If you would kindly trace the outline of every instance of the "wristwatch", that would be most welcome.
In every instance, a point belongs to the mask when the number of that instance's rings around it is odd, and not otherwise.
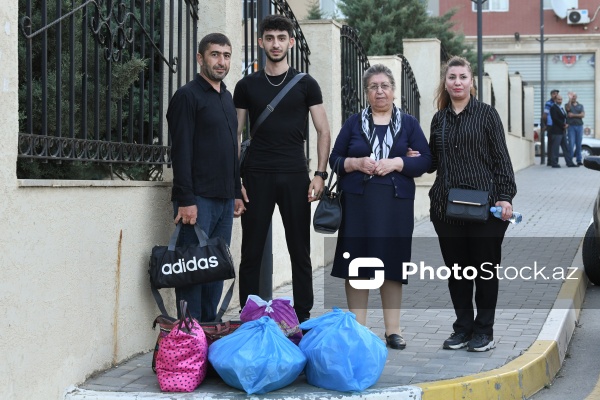
[[[326,180],[328,178],[328,174],[327,171],[321,172],[323,171],[315,171],[314,176],[319,176],[324,180]]]

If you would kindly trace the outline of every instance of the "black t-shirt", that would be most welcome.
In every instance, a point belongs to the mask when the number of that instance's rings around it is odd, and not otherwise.
[[[307,171],[307,164],[304,151],[305,129],[308,119],[309,107],[323,103],[320,87],[314,78],[306,75],[287,93],[274,110],[264,121],[254,134],[245,164],[245,168],[256,171],[269,172],[300,172]],[[237,83],[234,93],[234,103],[236,108],[249,110],[250,126],[254,123],[269,103],[285,86],[299,72],[290,67],[289,73],[271,77],[267,79],[263,70],[257,72],[245,77]],[[278,85],[282,80],[285,75],[285,80],[282,84]]]

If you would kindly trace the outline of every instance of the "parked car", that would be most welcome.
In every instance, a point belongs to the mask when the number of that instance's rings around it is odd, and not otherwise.
[[[600,139],[592,138],[584,136],[582,139],[582,157],[585,158],[589,156],[593,156],[600,155]],[[539,133],[540,127],[535,125],[534,130],[535,156],[541,156],[541,149]],[[547,154],[547,147],[548,141],[546,132],[546,139],[545,143],[546,147],[546,156]],[[562,156],[562,149],[559,155]]]
[[[583,241],[582,256],[585,271],[589,280],[596,285],[600,285],[600,214],[600,189],[598,195],[596,198],[593,209],[593,221],[588,228]],[[584,166],[587,168],[600,171],[600,157],[596,156],[589,156],[584,159]]]

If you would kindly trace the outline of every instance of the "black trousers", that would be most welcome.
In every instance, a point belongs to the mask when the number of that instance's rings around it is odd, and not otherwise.
[[[553,135],[548,132],[548,135],[546,136],[547,144],[546,148],[547,152],[546,157],[547,155],[547,164],[548,166],[552,165],[552,141]]]
[[[240,306],[244,306],[249,295],[259,295],[259,277],[265,242],[275,206],[278,205],[284,227],[286,241],[291,261],[294,307],[300,322],[309,319],[314,300],[312,280],[312,269],[310,255],[310,230],[311,208],[308,198],[308,189],[310,182],[307,172],[295,173],[269,173],[246,171],[243,178],[249,201],[246,205],[246,210],[241,219],[243,232],[239,273],[239,290]]]
[[[499,285],[498,276],[485,271],[495,272],[494,266],[501,265],[501,247],[506,229],[509,223],[491,216],[485,224],[475,223],[468,223],[464,225],[457,225],[444,222],[432,215],[431,219],[438,236],[441,250],[446,266],[450,268],[455,264],[462,268],[472,265],[477,271],[476,279],[458,279],[452,274],[448,281],[449,290],[457,318],[453,325],[454,332],[471,334],[476,333],[493,335],[493,328]],[[474,287],[477,314],[475,318],[473,303],[473,291]]]

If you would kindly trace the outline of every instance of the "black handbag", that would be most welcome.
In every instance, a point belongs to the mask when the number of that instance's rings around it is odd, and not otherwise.
[[[168,246],[155,246],[152,250],[149,267],[150,280],[153,287],[158,289],[180,287],[230,279],[235,278],[235,273],[233,261],[228,245],[223,238],[219,237],[208,238],[205,232],[198,226],[194,226],[199,243],[198,244],[175,247],[181,228],[181,222],[176,228],[171,238]]]
[[[465,188],[450,188],[445,150],[444,135],[445,134],[446,120],[447,115],[445,113],[444,118],[442,132],[442,149],[444,168],[444,178],[445,186],[448,191],[448,195],[446,209],[446,217],[450,219],[466,222],[476,222],[483,223],[487,222],[490,212],[489,199],[491,190],[481,190]],[[459,186],[468,186],[470,185],[462,184]]]
[[[473,222],[478,222],[485,223],[488,219],[490,213],[489,198],[489,192],[487,191],[458,188],[451,188],[448,193],[448,199],[447,203],[446,216],[452,219]]]
[[[336,182],[331,186],[333,175],[337,174],[340,158],[337,159],[328,182],[324,189],[323,193],[315,211],[313,218],[313,227],[316,232],[326,234],[331,234],[337,232],[341,224],[342,218],[342,208],[341,201],[342,191],[340,190],[336,192],[334,190],[338,182],[338,177],[336,177]]]

